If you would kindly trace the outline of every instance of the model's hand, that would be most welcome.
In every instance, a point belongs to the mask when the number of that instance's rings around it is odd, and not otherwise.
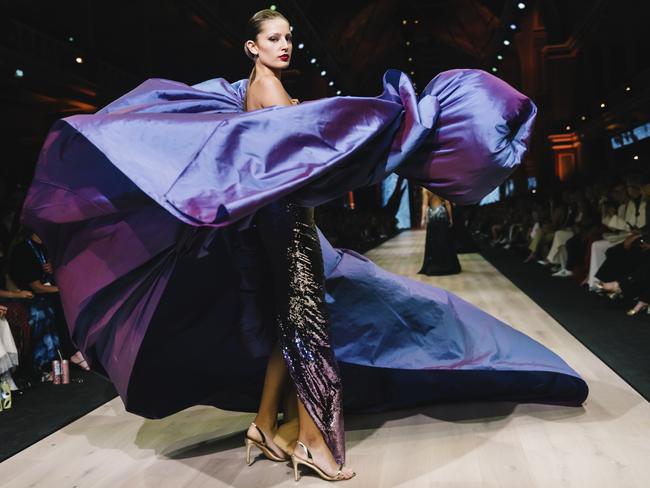
[[[18,290],[16,293],[17,298],[23,298],[30,299],[34,297],[34,296],[33,292],[26,290]]]
[[[300,103],[298,99],[293,98],[293,99],[290,100],[290,101],[292,105],[298,105]]]
[[[49,261],[45,263],[42,266],[43,271],[48,274],[53,274],[53,269],[52,265]]]
[[[0,318],[4,318],[6,314],[7,310],[7,307],[2,305],[0,305]]]

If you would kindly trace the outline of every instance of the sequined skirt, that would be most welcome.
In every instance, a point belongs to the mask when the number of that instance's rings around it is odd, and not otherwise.
[[[345,450],[341,382],[339,370],[329,336],[329,318],[325,302],[325,282],[322,252],[313,216],[313,209],[299,206],[287,200],[280,200],[265,207],[257,213],[255,223],[271,265],[279,343],[291,378],[295,386],[299,397],[320,431],[338,463],[345,462]]]

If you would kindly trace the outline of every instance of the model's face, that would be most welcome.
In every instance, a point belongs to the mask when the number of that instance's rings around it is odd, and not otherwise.
[[[264,21],[262,25],[262,29],[255,41],[247,41],[247,46],[252,53],[258,55],[258,61],[273,70],[284,69],[289,66],[292,50],[292,36],[289,24],[283,19],[278,18]]]

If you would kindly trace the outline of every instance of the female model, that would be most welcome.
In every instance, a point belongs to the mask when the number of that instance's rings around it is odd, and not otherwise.
[[[329,322],[324,300],[324,281],[322,255],[313,216],[313,208],[300,207],[286,197],[263,208],[256,214],[255,223],[271,263],[274,285],[278,332],[278,340],[269,358],[259,412],[246,433],[247,459],[250,464],[250,449],[255,444],[270,460],[283,461],[287,456],[272,439],[277,431],[277,416],[282,393],[289,376],[296,389],[300,429],[297,442],[292,454],[295,476],[298,481],[297,465],[308,465],[326,480],[346,480],[356,475],[353,471],[344,467],[344,435],[341,402],[341,383],[335,357],[329,341]],[[278,11],[262,10],[251,18],[248,25],[249,33],[244,48],[246,53],[254,62],[245,97],[245,110],[252,111],[269,107],[295,104],[286,93],[281,82],[281,72],[289,66],[292,49],[292,39],[289,22]]]
[[[453,221],[451,204],[446,200],[423,188],[422,224],[426,224],[425,255],[420,274],[431,275],[447,275],[460,273],[461,269],[456,252],[452,229]]]

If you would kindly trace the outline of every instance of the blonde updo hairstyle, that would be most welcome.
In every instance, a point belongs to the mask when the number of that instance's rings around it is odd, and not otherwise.
[[[275,19],[282,19],[288,22],[287,18],[277,11],[269,9],[265,9],[257,12],[248,20],[246,28],[246,41],[250,40],[257,41],[257,37],[262,30],[262,26],[265,21]],[[246,110],[248,90],[255,78],[256,71],[256,67],[255,63],[258,56],[253,54],[248,48],[245,41],[244,46],[244,51],[247,57],[251,59],[254,63],[252,70],[249,77],[246,92],[244,99],[244,108]]]

